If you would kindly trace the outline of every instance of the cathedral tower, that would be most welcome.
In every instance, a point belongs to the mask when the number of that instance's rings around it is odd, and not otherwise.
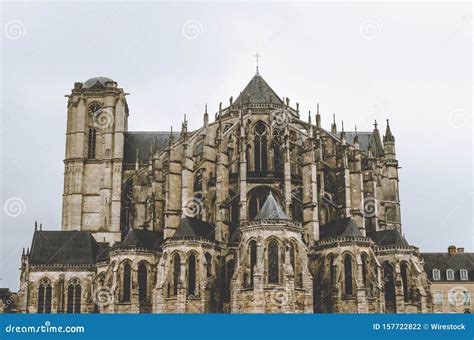
[[[124,134],[127,130],[128,108],[123,89],[118,88],[116,82],[103,76],[90,79],[83,83],[75,83],[74,88],[68,98],[68,113],[67,122],[64,184],[62,219],[62,230],[76,230],[91,231],[97,241],[111,243],[120,240],[120,219],[121,185],[122,168],[124,144]]]

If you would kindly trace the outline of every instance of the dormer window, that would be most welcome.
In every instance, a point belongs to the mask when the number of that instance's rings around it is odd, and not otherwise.
[[[454,280],[454,270],[450,269],[447,269],[446,272],[447,280]]]
[[[468,279],[468,271],[465,269],[461,269],[460,272],[460,279],[464,281],[467,281]]]
[[[433,279],[434,280],[440,280],[440,270],[438,269],[433,269],[432,273]]]

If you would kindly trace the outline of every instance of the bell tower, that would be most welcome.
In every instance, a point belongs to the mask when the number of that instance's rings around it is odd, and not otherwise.
[[[127,130],[128,112],[128,107],[123,89],[117,87],[117,83],[111,79],[104,77],[94,77],[83,83],[75,83],[71,93],[68,97],[64,183],[62,217],[62,230],[84,230],[92,232],[97,241],[112,243],[120,240],[120,218],[122,170],[124,147],[124,134]]]

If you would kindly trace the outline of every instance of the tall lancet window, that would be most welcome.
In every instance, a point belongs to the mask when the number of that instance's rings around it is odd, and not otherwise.
[[[257,247],[256,242],[257,241],[253,240],[249,243],[249,248],[250,268],[250,286],[253,287],[254,281],[254,271],[257,260]]]
[[[123,285],[122,302],[130,302],[131,298],[131,277],[132,273],[131,266],[129,263],[125,263],[123,267]]]
[[[38,296],[37,313],[51,313],[52,299],[52,287],[50,282],[45,279],[40,282],[38,289]]]
[[[352,259],[351,255],[347,254],[344,258],[344,291],[345,295],[352,295],[353,293],[353,276],[352,263]]]
[[[138,278],[139,298],[139,303],[145,303],[147,298],[148,273],[147,266],[143,263],[141,263],[138,268]]]
[[[175,254],[173,258],[173,274],[172,291],[172,295],[176,296],[178,293],[178,286],[180,278],[181,260],[179,254]]]
[[[271,240],[269,244],[268,245],[268,283],[273,284],[278,284],[280,280],[279,279],[279,249],[278,242],[275,240]]]
[[[187,284],[188,291],[187,296],[195,296],[196,294],[196,259],[195,255],[190,255],[188,258],[188,274],[187,272],[188,280],[188,286]]]
[[[254,148],[254,170],[257,172],[267,172],[267,131],[264,122],[258,122],[255,127]]]
[[[96,129],[94,128],[90,128],[88,134],[88,159],[95,159],[96,157]]]
[[[67,290],[67,313],[80,313],[81,311],[81,291],[82,291],[80,283],[76,280],[72,280],[69,284]]]

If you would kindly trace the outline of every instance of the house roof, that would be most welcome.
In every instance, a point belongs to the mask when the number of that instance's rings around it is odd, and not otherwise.
[[[284,104],[280,98],[266,82],[260,75],[257,70],[257,72],[255,75],[250,81],[234,102],[237,104],[245,104],[250,101],[251,104],[276,103],[279,104]]]
[[[192,217],[183,217],[181,220],[179,225],[173,237],[173,238],[184,237],[201,237],[213,241],[215,240],[215,225]]]
[[[409,245],[405,238],[401,234],[398,230],[384,230],[382,231],[370,232],[366,234],[374,241],[377,246],[388,246],[392,245],[399,246],[409,246]]]
[[[94,239],[90,232],[86,231],[43,231],[39,230],[34,233],[30,255],[30,262],[33,264],[94,264],[98,258],[104,255],[104,250]]]
[[[424,268],[427,273],[429,279],[433,281],[433,269],[440,269],[440,280],[436,281],[448,281],[446,271],[448,269],[454,270],[454,281],[461,281],[460,276],[460,270],[464,269],[468,270],[468,281],[474,282],[474,253],[457,253],[453,255],[444,252],[444,253],[435,252],[433,253],[420,253],[425,263]]]
[[[358,227],[354,219],[348,217],[343,219],[339,219],[326,224],[320,226],[320,239],[324,239],[334,237],[344,237],[348,236],[359,237],[363,237],[363,236]]]
[[[288,220],[288,217],[278,204],[270,191],[270,192],[264,204],[256,216],[254,220]]]

